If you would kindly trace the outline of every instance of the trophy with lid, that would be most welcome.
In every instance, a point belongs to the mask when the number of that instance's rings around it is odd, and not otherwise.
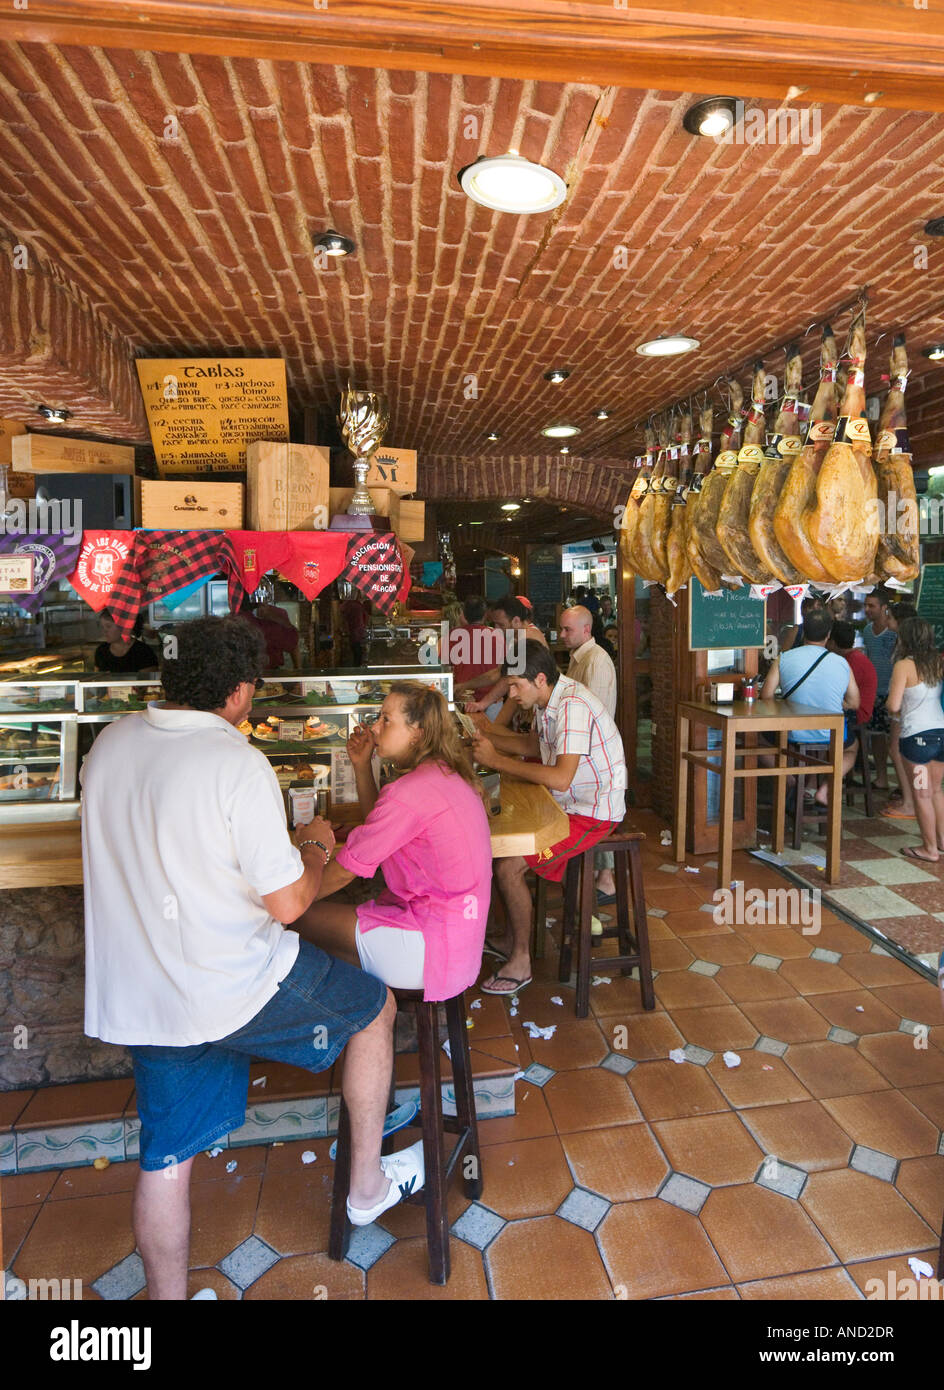
[[[388,522],[381,527],[375,517],[375,506],[366,485],[366,479],[372,455],[381,444],[389,423],[389,403],[384,393],[368,390],[354,390],[349,383],[340,395],[337,418],[344,444],[354,456],[355,487],[346,514],[332,519],[332,529],[364,530],[377,529],[388,529]]]

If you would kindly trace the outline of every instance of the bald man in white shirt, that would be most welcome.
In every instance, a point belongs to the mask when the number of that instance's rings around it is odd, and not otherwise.
[[[593,616],[587,608],[578,605],[564,611],[560,625],[561,638],[570,655],[567,676],[583,685],[600,700],[610,717],[615,719],[617,698],[616,674],[613,660],[596,642],[592,635]],[[597,874],[596,879],[597,901],[602,905],[615,901],[614,857],[611,851],[601,851],[596,857]]]

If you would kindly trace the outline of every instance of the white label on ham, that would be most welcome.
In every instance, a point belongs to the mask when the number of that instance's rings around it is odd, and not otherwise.
[[[742,446],[737,456],[738,465],[754,463],[760,464],[763,460],[764,456],[763,450],[760,446],[751,444]]]
[[[808,434],[807,441],[809,443],[828,442],[832,440],[835,432],[835,422],[823,420],[811,423]]]

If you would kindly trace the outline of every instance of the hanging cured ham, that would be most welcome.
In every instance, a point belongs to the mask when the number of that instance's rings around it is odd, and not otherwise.
[[[691,522],[692,537],[703,560],[721,576],[730,573],[730,561],[716,534],[718,517],[728,480],[737,463],[742,417],[743,390],[738,382],[732,380],[730,384],[731,408],[721,435],[721,449],[701,488],[699,503]]]
[[[686,522],[687,500],[692,480],[692,460],[691,451],[692,417],[690,410],[682,414],[678,469],[678,481],[669,516],[666,543],[666,551],[668,566],[667,593],[670,598],[686,583],[692,572],[687,552],[687,527]]]
[[[795,456],[782,487],[773,517],[775,537],[781,549],[796,571],[806,580],[823,583],[828,582],[831,576],[822,563],[806,532],[804,516],[815,499],[817,478],[835,429],[839,411],[839,401],[837,389],[838,350],[831,327],[827,323],[823,328],[820,380],[811,411],[809,431],[804,446]]]
[[[623,517],[620,538],[621,553],[627,567],[636,572],[636,567],[633,552],[642,501],[648,491],[656,455],[655,433],[651,427],[645,429],[646,455],[631,489]]]
[[[737,465],[728,480],[719,510],[716,534],[729,560],[728,572],[739,574],[752,583],[769,585],[774,579],[773,572],[764,565],[754,550],[749,533],[749,523],[751,496],[764,455],[763,449],[766,439],[764,400],[766,374],[762,361],[755,363],[752,388],[752,400],[744,433],[744,442],[738,454]]]
[[[805,517],[807,534],[823,567],[834,582],[856,583],[872,573],[880,536],[877,508],[877,480],[871,457],[872,449],[868,420],[865,415],[865,309],[863,304],[854,318],[851,333],[849,377],[844,395],[841,416],[817,477],[815,501]]]
[[[762,563],[784,584],[796,584],[803,578],[778,543],[774,526],[774,513],[793,461],[801,446],[799,431],[798,399],[802,378],[802,361],[797,344],[788,347],[784,379],[784,396],[774,427],[774,433],[755,481],[750,503],[749,534],[752,546]]]
[[[894,337],[889,372],[890,386],[882,411],[877,432],[875,462],[880,520],[885,520],[876,560],[876,577],[881,580],[891,577],[903,581],[917,577],[919,570],[919,518],[904,405],[904,393],[909,375],[904,334]]]
[[[670,417],[664,416],[660,423],[660,448],[649,490],[641,505],[634,550],[638,562],[637,571],[643,578],[655,582],[666,583],[668,579],[668,564],[666,552],[666,531],[669,511],[675,491],[674,461],[670,458]]]
[[[687,559],[692,572],[707,591],[716,593],[722,586],[720,572],[711,566],[703,557],[697,543],[694,524],[700,502],[703,484],[711,469],[712,452],[711,441],[713,418],[713,408],[709,403],[700,411],[700,435],[696,444],[692,486],[685,505],[685,545]]]

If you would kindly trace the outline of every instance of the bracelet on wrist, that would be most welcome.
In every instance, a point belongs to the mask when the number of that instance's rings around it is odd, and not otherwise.
[[[324,855],[326,864],[331,860],[331,852],[325,844],[319,840],[312,838],[298,842],[297,848],[300,850],[306,846],[313,845],[321,849]]]

